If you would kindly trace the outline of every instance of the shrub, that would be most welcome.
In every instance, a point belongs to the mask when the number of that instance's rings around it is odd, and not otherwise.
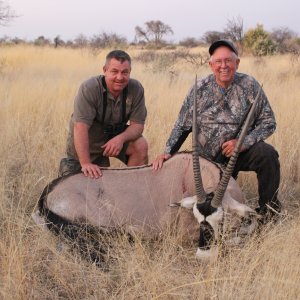
[[[200,42],[195,39],[195,38],[192,37],[188,37],[184,39],[179,42],[179,45],[184,47],[191,48],[199,46]]]
[[[264,30],[263,25],[258,24],[256,28],[248,30],[244,37],[244,45],[246,49],[250,50],[254,56],[262,56],[275,54],[277,49],[276,45],[268,33]]]

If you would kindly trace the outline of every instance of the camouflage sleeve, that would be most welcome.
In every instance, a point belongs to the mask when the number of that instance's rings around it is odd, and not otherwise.
[[[275,131],[276,127],[276,123],[274,114],[269,102],[263,90],[261,92],[260,98],[257,105],[256,110],[254,122],[252,128],[249,133],[245,138],[244,145],[246,148],[250,148],[254,144],[260,141],[264,140],[268,137]],[[259,85],[256,81],[254,90],[255,92],[254,99],[258,91]]]
[[[177,119],[171,133],[169,138],[166,144],[165,153],[169,153],[172,154],[179,149],[191,131],[192,125],[192,118],[193,96],[193,88],[192,88],[186,97],[181,108]]]

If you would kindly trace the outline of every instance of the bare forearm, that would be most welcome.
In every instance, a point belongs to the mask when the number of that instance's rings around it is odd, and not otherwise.
[[[125,142],[133,141],[142,136],[143,131],[144,127],[144,125],[142,124],[134,123],[132,121],[125,131],[120,134],[125,144]]]

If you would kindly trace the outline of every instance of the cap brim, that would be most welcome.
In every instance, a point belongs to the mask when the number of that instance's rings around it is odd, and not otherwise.
[[[237,50],[233,44],[227,41],[223,40],[221,40],[214,42],[209,48],[209,54],[212,55],[216,49],[222,46],[228,47],[229,48],[237,55],[238,55],[238,51]]]

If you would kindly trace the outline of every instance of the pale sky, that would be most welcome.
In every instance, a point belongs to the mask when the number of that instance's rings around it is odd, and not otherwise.
[[[243,20],[245,29],[253,28],[259,23],[264,25],[265,29],[269,31],[274,28],[287,27],[300,35],[300,0],[294,0],[225,0],[205,0],[118,0],[4,0],[19,17],[13,20],[7,27],[0,26],[0,38],[6,35],[12,38],[17,37],[29,40],[33,40],[41,35],[51,39],[58,35],[64,40],[73,39],[82,33],[88,37],[104,32],[117,34],[126,37],[129,42],[133,41],[135,33],[134,29],[137,25],[144,28],[144,23],[151,20],[159,20],[173,28],[174,35],[165,36],[166,40],[176,42],[188,37],[200,38],[205,32],[210,30],[223,31],[228,19],[240,16]]]

